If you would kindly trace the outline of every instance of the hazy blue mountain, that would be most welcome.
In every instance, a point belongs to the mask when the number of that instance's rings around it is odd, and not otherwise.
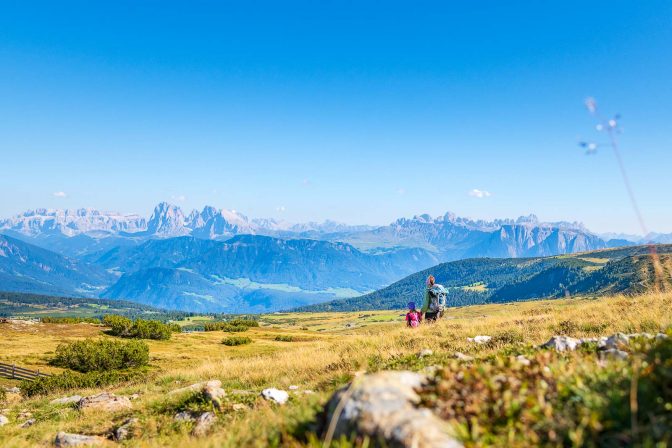
[[[80,296],[89,296],[96,295],[107,285],[115,279],[102,269],[68,258],[47,250],[5,235],[0,235],[0,290],[28,292],[48,294],[66,294]]]
[[[98,264],[112,271],[126,274],[101,295],[105,297],[128,299],[160,307],[178,307],[189,311],[192,305],[200,310],[233,312],[232,307],[242,307],[248,312],[255,310],[268,311],[332,299],[378,288],[422,267],[431,266],[438,261],[434,255],[422,249],[403,249],[386,251],[376,254],[363,253],[348,244],[296,239],[288,240],[256,235],[241,235],[224,242],[185,237],[149,241],[137,247],[112,250],[97,260]]]

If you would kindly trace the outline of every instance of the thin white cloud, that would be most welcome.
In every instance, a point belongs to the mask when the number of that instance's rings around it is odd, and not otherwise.
[[[57,198],[63,198],[67,197],[67,194],[65,192],[61,191],[58,191],[53,193],[53,196]]]
[[[276,211],[279,212],[284,212],[286,211],[286,207],[284,206],[278,206],[277,208],[276,206]]]
[[[303,186],[308,187],[312,185],[312,183],[310,179],[303,179],[302,184]]]
[[[406,193],[406,189],[404,188],[398,188],[397,191],[398,194],[401,195],[405,195]]]
[[[476,189],[471,189],[468,193],[469,196],[481,199],[482,198],[486,198],[491,196],[491,194],[489,191]]]
[[[182,202],[186,201],[186,196],[184,195],[175,195],[171,196],[171,199],[178,202]]]

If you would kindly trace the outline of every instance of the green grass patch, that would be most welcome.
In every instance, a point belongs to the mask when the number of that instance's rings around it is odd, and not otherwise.
[[[24,396],[29,397],[49,394],[55,392],[82,389],[102,387],[123,383],[132,382],[145,381],[148,375],[147,371],[142,369],[120,371],[116,370],[99,372],[95,371],[81,374],[67,371],[60,374],[47,377],[41,377],[32,381],[24,380],[20,385],[21,392]]]
[[[240,336],[232,336],[225,338],[222,342],[224,345],[229,346],[237,346],[249,344],[252,342],[252,339],[248,337]]]

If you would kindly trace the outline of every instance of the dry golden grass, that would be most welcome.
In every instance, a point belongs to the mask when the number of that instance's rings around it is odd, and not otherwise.
[[[536,345],[543,342],[563,328],[572,328],[572,336],[608,335],[615,332],[656,331],[672,324],[672,294],[648,294],[634,297],[581,298],[466,307],[449,310],[446,318],[436,324],[409,329],[404,326],[402,311],[343,313],[279,314],[262,316],[262,326],[245,332],[254,342],[231,348],[220,343],[227,333],[217,332],[176,334],[170,341],[148,341],[155,376],[146,383],[110,389],[119,394],[139,393],[142,397],[133,403],[134,410],[113,414],[80,414],[72,408],[50,405],[49,400],[69,394],[63,393],[11,403],[7,412],[13,421],[0,430],[0,447],[49,446],[58,430],[105,435],[127,416],[139,416],[142,422],[143,436],[126,444],[141,447],[176,446],[182,447],[262,446],[273,445],[297,446],[305,444],[294,436],[300,422],[310,421],[332,391],[355,373],[430,348],[438,355],[447,356],[457,351],[483,358],[501,349],[497,344],[482,346],[467,342],[466,338],[481,334],[494,335],[508,332],[520,335],[526,344]],[[14,326],[0,324],[0,361],[48,370],[47,361],[58,343],[93,336],[109,337],[101,334],[102,328],[85,324],[69,325],[39,324],[31,326]],[[180,426],[172,420],[177,397],[167,395],[169,391],[196,382],[214,378],[220,379],[228,393],[235,388],[250,391],[250,395],[229,394],[230,404],[240,402],[249,406],[243,411],[226,411],[220,416],[211,436],[201,440],[190,437],[187,426]],[[299,385],[299,390],[284,408],[272,405],[255,396],[265,387],[286,388],[290,385]],[[30,428],[20,429],[15,416],[22,410],[32,411],[38,422]],[[275,336],[294,335],[295,342],[276,341]],[[314,390],[315,394],[304,394],[304,390]],[[82,395],[92,391],[76,391]]]

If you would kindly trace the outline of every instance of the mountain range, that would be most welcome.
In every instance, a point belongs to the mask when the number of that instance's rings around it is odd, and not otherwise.
[[[236,211],[208,206],[186,213],[179,207],[165,202],[157,205],[149,217],[90,209],[68,210],[34,210],[0,221],[0,290],[126,299],[149,305],[193,311],[264,312],[361,295],[388,285],[407,275],[440,263],[468,258],[493,257],[509,258],[550,256],[636,244],[624,239],[604,239],[575,222],[542,223],[534,216],[488,221],[463,218],[450,213],[437,217],[423,215],[399,219],[386,226],[353,226],[332,221],[299,224],[270,219],[252,219]]]

